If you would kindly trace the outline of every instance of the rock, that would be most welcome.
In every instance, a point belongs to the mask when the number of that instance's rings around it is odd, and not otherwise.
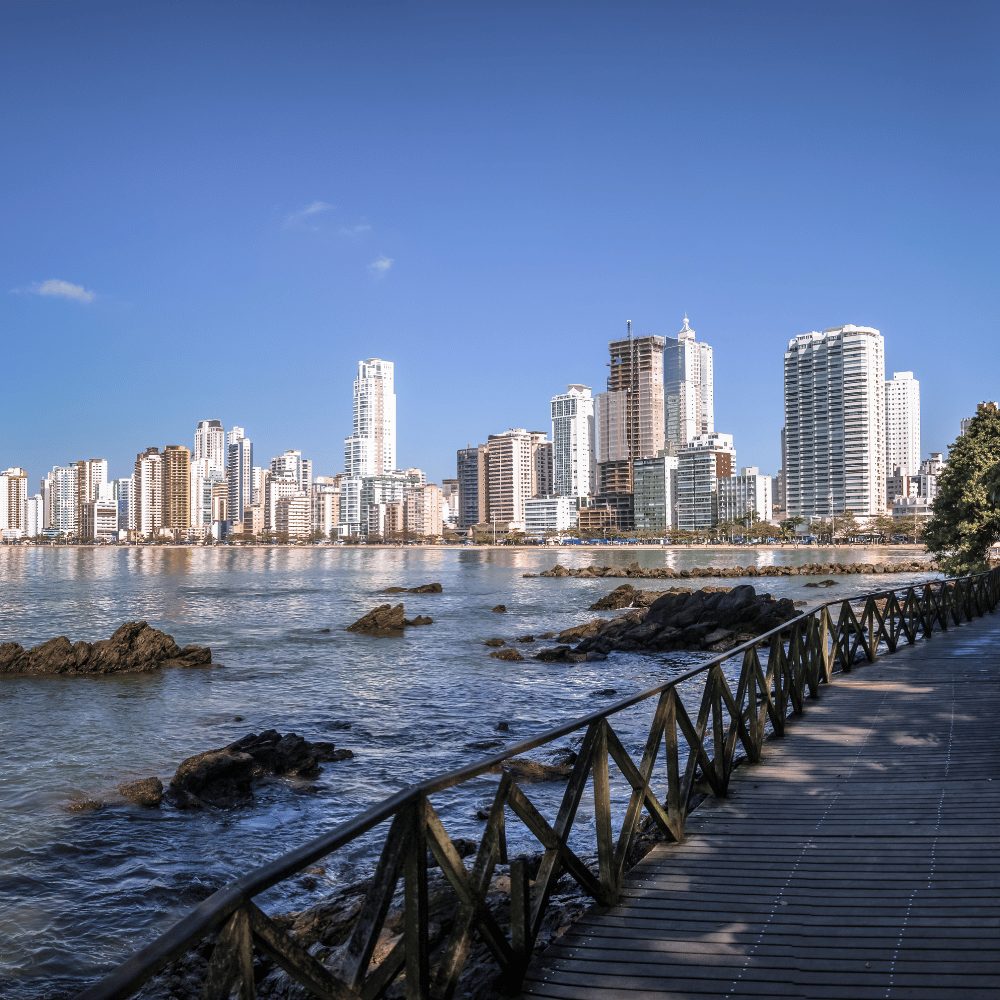
[[[320,762],[345,760],[354,756],[350,750],[336,748],[333,743],[321,742],[312,743],[293,733],[282,735],[274,729],[258,734],[250,734],[225,747],[192,756],[182,761],[169,784],[166,798],[180,808],[231,808],[252,804],[254,781],[267,775],[313,777],[319,773]]]
[[[561,645],[544,649],[535,654],[535,659],[545,662],[573,662],[573,650],[571,646],[567,645]]]
[[[375,608],[350,625],[346,627],[347,631],[378,636],[389,636],[400,635],[406,625],[405,613],[403,604],[392,605],[384,604]]]
[[[498,604],[491,609],[493,613],[506,613],[507,609],[506,605],[502,604]]]
[[[503,741],[498,739],[488,740],[473,741],[465,744],[465,748],[478,751],[496,749],[504,745]]]
[[[499,721],[495,727],[495,731],[500,732],[510,732],[510,724],[506,721]]]
[[[194,667],[210,665],[212,661],[211,650],[207,647],[191,645],[180,648],[172,637],[143,621],[123,623],[109,639],[90,643],[83,641],[73,643],[63,635],[26,650],[17,643],[0,643],[0,673],[46,675],[101,675],[123,673],[149,673],[169,666]]]
[[[809,575],[843,575],[928,573],[937,569],[932,561],[909,560],[897,562],[808,564],[800,566],[787,565],[703,567],[687,570],[675,570],[669,567],[644,567],[634,562],[627,567],[593,566],[570,569],[557,564],[550,569],[537,574],[522,574],[526,577],[561,578],[569,577],[588,578],[612,577],[618,578],[667,579],[763,577],[783,577]]]
[[[592,697],[610,697],[617,694],[617,690],[612,688],[606,688],[597,690],[589,692]]]
[[[494,637],[486,640],[485,639],[483,644],[489,647],[501,647],[506,646],[506,642],[502,638]]]
[[[501,649],[495,650],[488,654],[490,657],[498,660],[512,662],[519,662],[525,660],[520,652],[513,648],[508,647]]]
[[[806,583],[804,587],[811,588],[826,588],[837,585],[837,581],[830,579],[826,579],[821,581],[811,581]]]
[[[434,582],[409,588],[398,586],[387,587],[383,592],[387,594],[408,593],[419,594],[442,593],[443,589],[442,584],[438,582]]]
[[[556,636],[556,641],[562,644],[577,642],[584,638],[587,638],[598,634],[607,623],[604,619],[597,619],[592,621],[565,629]]]
[[[571,750],[566,755],[557,759],[552,763],[545,763],[524,757],[512,758],[506,761],[501,765],[501,769],[515,777],[527,782],[561,780],[569,777],[572,772],[575,756],[570,757]]]
[[[582,654],[606,654],[613,650],[652,652],[679,650],[723,651],[776,627],[797,615],[794,605],[789,599],[776,600],[767,594],[758,594],[752,586],[744,584],[728,590],[715,589],[662,594],[646,610],[638,609],[600,625],[598,630],[582,639],[572,651],[559,646],[549,654],[552,659],[572,659]]]
[[[527,644],[535,642],[535,638],[534,635],[526,635],[518,637],[516,641],[523,644]]]
[[[117,790],[126,800],[134,804],[148,808],[154,808],[159,806],[163,797],[163,785],[159,778],[154,777],[147,778],[120,784]]]
[[[86,798],[77,798],[65,804],[64,809],[69,812],[94,812],[103,809],[105,804],[98,800]]]
[[[412,619],[405,619],[403,623],[407,626],[423,626],[432,624],[433,622],[432,618],[425,616],[417,616]]]

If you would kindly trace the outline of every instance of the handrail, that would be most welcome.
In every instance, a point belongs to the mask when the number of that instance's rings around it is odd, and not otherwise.
[[[455,991],[474,927],[489,946],[508,982],[516,985],[523,975],[555,880],[566,872],[600,903],[615,902],[643,809],[664,837],[682,841],[685,820],[701,790],[725,796],[738,743],[752,764],[761,759],[769,722],[773,737],[782,737],[787,717],[802,712],[806,697],[816,697],[835,671],[849,672],[860,657],[873,662],[883,644],[891,654],[903,638],[909,644],[994,609],[1000,604],[1000,568],[976,575],[929,581],[824,603],[661,684],[522,741],[505,750],[405,788],[343,824],[220,888],[98,983],[83,992],[78,1000],[106,1000],[130,996],[172,961],[218,930],[204,995],[224,997],[238,983],[243,997],[254,997],[253,956],[255,945],[316,996],[343,998],[377,997],[403,972],[408,997],[449,996]],[[337,969],[328,968],[274,923],[254,903],[255,897],[391,819],[369,891]],[[502,765],[507,761],[583,729],[584,737],[554,825],[549,825]],[[431,796],[500,769],[502,773],[473,868],[468,871],[429,800]],[[511,924],[509,940],[488,912],[484,901],[496,865],[506,858],[505,812],[510,810],[545,849],[533,885],[523,859],[511,861]],[[432,974],[427,911],[427,849],[433,853],[460,903],[455,923]],[[657,703],[641,763],[633,761],[608,721],[616,714],[654,698]],[[599,874],[595,875],[568,844],[579,803],[588,784],[593,785]],[[381,963],[370,969],[372,955],[401,877],[405,888],[404,934]],[[613,760],[633,790],[617,841],[613,838],[608,769]],[[689,713],[679,693],[680,685],[702,675],[707,677],[696,712]],[[667,765],[665,802],[653,792],[653,773],[662,757]],[[741,670],[734,687],[721,665],[741,657]],[[764,664],[757,650],[769,649]]]

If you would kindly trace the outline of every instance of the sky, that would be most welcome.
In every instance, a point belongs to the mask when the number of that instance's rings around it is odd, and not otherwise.
[[[887,372],[913,369],[922,386],[923,452],[946,449],[979,400],[1000,398],[997,334],[1000,115],[1000,4],[702,2],[310,3],[0,0],[0,348],[5,396],[0,418],[0,468],[22,464],[36,481],[49,467],[85,457],[108,457],[113,475],[128,475],[136,453],[151,445],[191,444],[195,422],[209,417],[246,427],[259,465],[290,447],[313,458],[317,475],[341,471],[357,359],[376,356],[396,362],[399,464],[453,477],[455,449],[511,427],[548,428],[548,400],[571,382],[603,388],[608,343],[632,320],[637,333],[676,334],[683,315],[715,350],[716,430],[734,434],[738,463],[778,469],[783,351],[792,335],[847,323],[876,326],[885,335]]]

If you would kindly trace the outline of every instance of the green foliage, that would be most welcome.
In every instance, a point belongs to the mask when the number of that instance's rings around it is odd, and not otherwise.
[[[944,571],[957,575],[985,568],[989,547],[1000,539],[1000,413],[993,404],[981,404],[966,433],[952,445],[946,466],[939,478],[933,513],[924,530],[924,540],[928,551],[935,555]]]

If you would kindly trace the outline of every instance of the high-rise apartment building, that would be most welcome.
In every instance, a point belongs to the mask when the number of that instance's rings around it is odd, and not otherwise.
[[[718,509],[720,521],[739,522],[748,516],[761,521],[770,521],[773,513],[772,498],[773,477],[761,474],[758,467],[744,467],[738,474],[720,478],[718,482]]]
[[[609,370],[606,392],[599,395],[596,401],[596,417],[598,445],[598,492],[631,492],[631,465],[637,458],[656,457],[664,448],[665,434],[663,364],[664,338],[656,335],[612,341],[609,345]]]
[[[394,390],[394,363],[376,358],[358,361],[358,372],[353,384],[353,432],[345,441],[345,472],[348,477],[362,477],[385,474],[396,469],[396,398]]]
[[[163,457],[157,448],[152,447],[138,454],[135,461],[132,480],[131,503],[129,522],[130,527],[141,539],[158,535],[163,525]]]
[[[538,435],[522,429],[511,429],[503,433],[489,436],[486,447],[487,469],[487,500],[489,521],[499,524],[513,526],[514,530],[525,530],[525,502],[535,495],[537,479],[536,450],[539,444]]]
[[[866,519],[884,512],[886,503],[885,372],[883,337],[877,329],[849,325],[792,337],[784,359],[785,458],[784,466],[786,511],[790,517],[825,517],[845,511]]]
[[[43,480],[41,492],[43,500],[43,529],[65,536],[76,536],[79,529],[77,495],[77,480],[78,470],[75,465],[53,467]]]
[[[658,457],[635,460],[633,472],[633,508],[634,526],[638,531],[657,532],[668,531],[676,526],[677,486],[679,458],[675,456],[664,454]]]
[[[108,479],[108,460],[95,458],[72,463],[76,471],[76,519],[79,537],[84,540],[94,540],[83,523],[83,508],[97,500],[106,500],[111,498],[111,491]]]
[[[893,475],[897,470],[904,475],[915,475],[919,469],[921,452],[920,441],[920,385],[911,371],[893,372],[893,377],[885,382],[886,460],[887,475]]]
[[[678,457],[677,490],[677,527],[685,531],[696,531],[709,529],[719,522],[719,481],[725,477],[732,476],[735,464],[735,449],[732,435],[714,432],[709,434],[698,435],[682,449]]]
[[[191,452],[187,447],[180,445],[167,445],[162,452],[162,481],[163,485],[162,524],[163,528],[180,533],[186,532],[192,527],[191,510]]]
[[[205,473],[224,473],[226,468],[227,454],[227,445],[226,434],[220,420],[214,419],[198,421],[194,436],[194,447],[192,455],[192,462],[204,462]]]
[[[470,446],[457,451],[457,476],[458,503],[457,526],[460,531],[488,521],[488,472],[487,449],[485,445]]]
[[[234,426],[228,434],[227,442],[228,519],[234,523],[242,522],[246,508],[253,502],[253,450],[252,441],[246,437],[243,427]]]
[[[709,344],[696,341],[696,331],[691,328],[685,314],[682,327],[675,338],[665,338],[664,357],[664,394],[666,446],[671,454],[676,454],[697,436],[714,431],[714,388],[713,349]]]
[[[312,461],[302,457],[301,451],[295,450],[288,450],[281,455],[271,459],[270,468],[271,475],[279,478],[290,479],[295,481],[299,490],[307,492],[311,490],[313,477],[312,472]]]
[[[0,473],[0,537],[20,538],[27,536],[28,473],[25,469],[18,467],[11,467]]]
[[[594,490],[596,469],[594,400],[589,386],[574,384],[568,386],[566,392],[553,397],[550,403],[552,430],[553,462],[553,494],[557,496],[580,498],[590,495]]]
[[[443,528],[442,510],[443,500],[440,487],[435,484],[426,484],[409,490],[406,495],[404,503],[404,532],[408,535],[423,537],[436,537],[441,535]]]

